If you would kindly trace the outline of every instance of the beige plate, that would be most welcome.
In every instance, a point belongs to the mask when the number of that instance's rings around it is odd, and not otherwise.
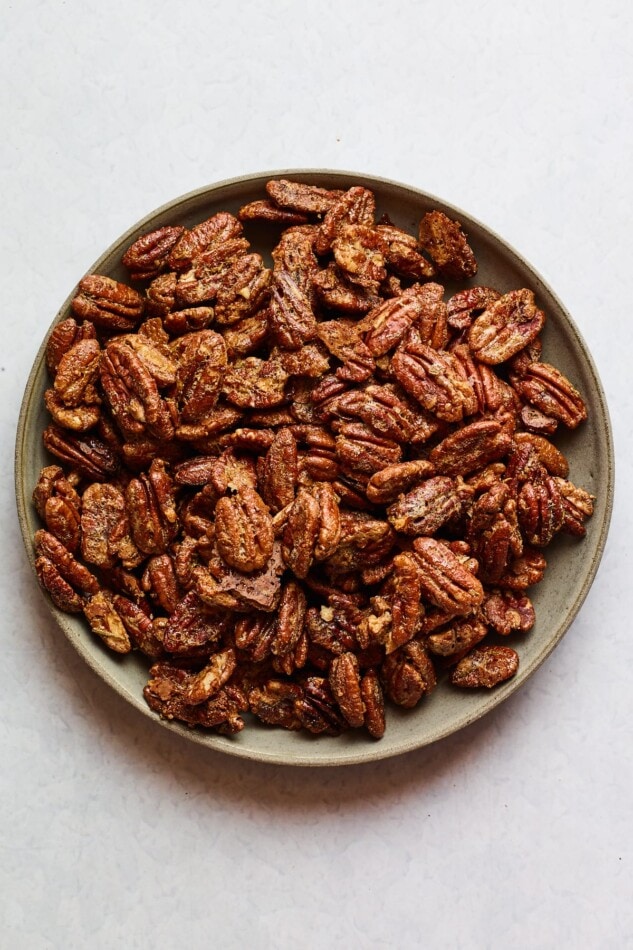
[[[585,598],[596,573],[606,539],[612,505],[614,471],[612,439],[604,393],[587,348],[567,311],[539,275],[507,244],[472,217],[434,197],[395,182],[346,172],[286,170],[228,180],[174,200],[139,222],[110,247],[89,271],[127,280],[119,261],[126,247],[141,234],[167,224],[191,225],[221,210],[236,211],[241,205],[264,196],[264,183],[272,177],[287,177],[337,189],[365,183],[377,193],[378,216],[387,211],[393,222],[415,234],[420,217],[428,210],[438,208],[461,221],[473,245],[480,268],[473,284],[490,285],[502,291],[526,286],[533,289],[548,318],[543,336],[544,359],[557,365],[581,390],[590,408],[589,420],[574,434],[564,434],[557,442],[570,459],[572,480],[596,496],[596,509],[583,542],[561,537],[547,551],[549,566],[545,581],[531,592],[537,615],[536,626],[527,636],[511,641],[520,654],[520,670],[515,678],[494,691],[457,691],[443,683],[413,711],[389,710],[386,736],[377,743],[361,731],[351,731],[340,738],[316,738],[250,723],[237,737],[225,738],[162,721],[146,706],[142,694],[147,666],[138,654],[121,659],[106,650],[90,633],[84,620],[58,612],[46,598],[55,620],[92,669],[144,714],[188,739],[229,754],[276,763],[300,765],[338,765],[364,762],[400,754],[436,741],[473,722],[508,697],[537,669],[566,632]],[[16,489],[19,518],[29,558],[33,564],[31,539],[39,524],[30,499],[40,468],[51,462],[41,445],[41,434],[47,422],[42,396],[48,384],[42,343],[26,386],[18,427],[16,450]],[[278,229],[268,225],[247,225],[247,232],[255,250],[267,255]],[[69,316],[72,293],[53,322]]]

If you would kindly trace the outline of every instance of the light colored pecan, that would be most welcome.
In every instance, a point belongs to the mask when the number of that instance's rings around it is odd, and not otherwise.
[[[122,434],[128,439],[137,438],[146,432],[150,435],[162,440],[168,440],[174,436],[174,426],[169,409],[159,392],[156,382],[145,364],[134,351],[124,342],[117,341],[109,344],[101,359],[101,384],[112,414]]]
[[[130,331],[141,321],[144,310],[144,300],[135,290],[111,278],[99,275],[88,275],[80,281],[78,291],[71,305],[74,314],[82,319],[91,321],[97,327],[107,331]]]
[[[432,464],[426,460],[414,460],[398,463],[388,466],[373,474],[367,485],[366,493],[368,500],[376,504],[388,504],[396,500],[399,495],[418,482],[433,475],[435,470]]]
[[[186,271],[202,252],[240,238],[243,231],[242,225],[231,213],[221,212],[200,223],[190,230],[185,230],[169,254],[167,261],[169,268],[178,271]]]
[[[485,620],[495,632],[506,636],[515,631],[523,633],[528,632],[533,626],[535,622],[535,611],[529,598],[525,595],[515,595],[508,591],[493,591],[487,595],[482,606],[482,614]]]
[[[580,394],[568,379],[560,371],[550,364],[532,361],[521,375],[510,373],[510,382],[519,395],[546,415],[559,421],[569,428],[574,429],[587,418],[587,408]]]
[[[463,565],[458,558],[445,543],[431,538],[416,538],[413,544],[415,556],[421,566],[421,584],[423,596],[440,609],[455,616],[466,615],[474,612],[483,601],[484,593],[480,581],[468,570]]]
[[[456,280],[461,280],[473,277],[477,270],[477,265],[474,254],[458,221],[453,220],[438,209],[425,214],[421,220],[418,234],[420,247],[428,253],[440,274]]]
[[[117,653],[126,654],[131,651],[132,645],[126,629],[115,607],[113,597],[109,592],[102,590],[92,596],[84,605],[83,611],[89,623],[92,632],[99,636],[108,648]]]
[[[333,243],[342,227],[349,225],[362,225],[370,227],[374,224],[375,208],[375,197],[371,191],[361,186],[353,186],[341,195],[327,211],[314,241],[314,248],[317,254],[321,255],[326,254],[331,250]]]
[[[429,460],[440,474],[447,475],[467,474],[483,468],[491,463],[504,457],[508,452],[512,443],[512,437],[497,420],[485,419],[468,424],[445,438],[430,451]]]
[[[436,633],[431,634],[426,641],[428,649],[434,654],[445,657],[452,657],[471,649],[484,639],[488,632],[488,626],[478,618],[464,618],[451,622],[450,626]]]
[[[471,325],[468,335],[469,345],[474,355],[480,362],[495,365],[508,360],[533,341],[541,331],[545,322],[545,313],[536,306],[533,291],[524,288],[510,292],[492,303]]]
[[[67,478],[60,467],[53,465],[41,470],[33,495],[33,499],[37,512],[45,523],[48,530],[73,554],[78,549],[81,535],[81,524],[80,519],[81,499],[73,484],[76,480]]]
[[[238,217],[240,221],[265,221],[288,226],[306,224],[308,221],[308,216],[302,213],[279,207],[273,201],[265,200],[255,200],[242,206],[238,212]]]
[[[242,408],[260,409],[273,407],[281,404],[285,397],[285,386],[289,375],[278,360],[263,360],[256,357],[236,361],[229,368],[223,380],[222,391],[228,401]]]
[[[467,330],[474,318],[501,297],[500,293],[492,288],[484,286],[476,286],[459,291],[450,298],[447,305],[447,322],[449,327],[454,330]]]
[[[365,708],[361,692],[361,680],[357,658],[354,653],[348,652],[334,657],[330,665],[328,678],[331,690],[342,713],[349,725],[354,728],[358,728],[364,724]]]
[[[47,389],[44,395],[44,402],[49,413],[56,424],[62,428],[77,432],[85,432],[97,425],[101,417],[101,411],[99,405],[81,405],[70,408],[65,405],[53,389]]]
[[[465,688],[475,688],[482,687],[491,688],[511,678],[516,674],[519,664],[519,660],[517,652],[509,647],[489,645],[477,647],[459,662],[451,673],[450,680],[453,685]]]
[[[271,299],[269,313],[269,326],[276,343],[285,349],[297,350],[305,343],[315,338],[317,329],[316,319],[308,298],[289,274],[282,270],[276,270],[273,277]]]
[[[443,525],[461,514],[466,499],[470,493],[466,486],[459,486],[455,479],[445,476],[434,476],[419,483],[413,490],[402,496],[386,510],[388,519],[396,531],[411,536],[435,534]]]
[[[112,568],[119,560],[124,568],[133,568],[141,562],[142,556],[130,536],[130,528],[123,491],[111,484],[94,483],[86,488],[82,497],[81,522],[81,547],[82,557],[88,562],[104,568]]]
[[[246,573],[262,569],[272,555],[274,537],[270,511],[256,490],[249,487],[241,487],[235,494],[221,498],[216,505],[215,514],[215,534],[219,552],[228,565]]]
[[[96,330],[92,322],[86,321],[80,325],[72,318],[67,318],[54,326],[47,341],[45,355],[47,367],[52,376],[55,376],[58,367],[63,357],[73,346],[82,341],[90,339],[96,339]]]
[[[317,186],[283,179],[269,181],[266,185],[266,190],[271,199],[281,208],[311,214],[323,214],[339,200],[343,193],[342,191],[325,189]]]
[[[179,275],[175,292],[176,302],[182,307],[192,306],[197,304],[213,302],[230,277],[234,265],[247,254],[250,247],[249,242],[242,238],[236,238],[212,246],[195,257],[189,269]]]
[[[184,226],[165,226],[141,236],[131,245],[122,257],[122,264],[129,269],[131,280],[150,280],[157,276],[166,268],[168,256],[184,232]]]
[[[101,440],[90,434],[80,434],[74,435],[52,424],[43,431],[43,442],[45,447],[50,453],[68,464],[80,474],[91,480],[105,480],[116,474],[119,468],[119,462],[112,450]]]
[[[178,531],[178,519],[174,497],[173,482],[162,459],[154,459],[147,473],[141,473],[139,478],[131,479],[126,489],[125,496],[127,510],[133,539],[138,548],[144,553],[150,555],[164,553]]]
[[[192,677],[184,691],[183,699],[187,704],[196,705],[206,701],[216,695],[227,682],[235,670],[236,664],[235,651],[230,647],[211,656],[206,666]]]
[[[429,693],[435,688],[437,680],[432,661],[423,645],[418,640],[412,640],[385,658],[380,671],[380,675],[383,687],[388,697],[397,705],[407,708],[414,708],[423,696]]]
[[[239,258],[223,276],[216,296],[215,317],[217,325],[231,325],[252,315],[266,303],[269,297],[272,272],[263,266],[263,260],[259,254],[249,254]]]
[[[463,376],[452,354],[438,351],[422,343],[418,343],[414,346],[406,346],[397,350],[392,358],[391,365],[396,377],[406,391],[411,395],[427,410],[441,420],[448,422],[458,422],[477,411],[477,401],[473,388]]]

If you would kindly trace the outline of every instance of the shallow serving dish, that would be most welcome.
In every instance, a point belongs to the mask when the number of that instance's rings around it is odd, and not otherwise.
[[[582,541],[559,536],[547,550],[548,571],[543,582],[529,591],[538,617],[532,632],[510,639],[520,656],[519,674],[495,690],[460,691],[443,683],[412,712],[389,707],[385,737],[377,742],[361,730],[352,730],[335,739],[265,727],[249,717],[246,729],[230,739],[162,720],[146,706],[142,693],[148,664],[139,653],[120,658],[103,647],[82,618],[62,613],[44,596],[57,623],[91,668],[135,707],[161,725],[200,744],[232,755],[276,763],[300,765],[338,765],[364,762],[400,754],[438,740],[473,722],[507,698],[538,668],[560,640],[575,617],[595,577],[605,543],[612,507],[614,473],[612,437],[604,393],[588,349],[564,306],[533,268],[499,237],[464,212],[414,188],[383,179],[347,172],[282,170],[227,180],[173,200],[134,225],[101,256],[89,271],[127,280],[127,273],[119,262],[123,252],[141,234],[167,224],[192,225],[221,210],[236,212],[241,205],[265,196],[264,185],[270,178],[284,177],[338,189],[361,183],[375,190],[378,216],[387,211],[393,222],[414,234],[422,214],[436,208],[460,220],[478,259],[479,273],[468,283],[490,285],[503,292],[524,286],[531,288],[548,317],[543,336],[543,358],[559,367],[580,390],[589,408],[589,419],[573,433],[562,433],[555,440],[569,458],[572,480],[596,496],[594,517],[587,524],[587,537]],[[15,475],[18,512],[28,556],[33,566],[32,536],[40,525],[30,498],[41,468],[51,462],[40,439],[48,420],[42,397],[48,384],[43,341],[26,385],[17,431]],[[254,249],[267,257],[279,228],[251,223],[245,229]],[[69,316],[74,289],[55,317],[54,323]]]

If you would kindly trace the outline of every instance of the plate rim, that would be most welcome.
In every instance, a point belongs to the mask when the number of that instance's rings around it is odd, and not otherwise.
[[[173,214],[186,205],[225,188],[264,182],[272,178],[339,177],[371,186],[375,183],[391,187],[437,205],[456,217],[473,223],[533,275],[555,302],[573,335],[591,376],[595,393],[598,397],[607,450],[603,463],[607,474],[604,513],[592,558],[577,596],[550,638],[523,671],[520,682],[511,680],[490,693],[475,711],[422,737],[413,734],[395,748],[386,747],[381,752],[381,743],[368,741],[366,745],[314,760],[308,752],[288,754],[242,747],[227,737],[201,731],[159,717],[138,697],[96,660],[70,625],[68,616],[56,608],[37,582],[34,569],[35,558],[28,526],[27,507],[31,500],[26,491],[25,444],[27,433],[26,424],[32,408],[36,378],[40,373],[46,345],[51,329],[67,312],[76,290],[77,282],[51,322],[36,353],[25,386],[17,423],[14,456],[14,483],[21,536],[36,584],[54,620],[91,670],[118,694],[153,722],[201,746],[239,758],[271,764],[304,767],[327,767],[367,764],[423,748],[466,728],[490,712],[527,682],[557,646],[575,619],[594,581],[603,556],[613,511],[615,476],[614,440],[607,400],[593,357],[573,318],[557,294],[534,266],[502,236],[470,213],[436,195],[390,178],[341,169],[291,168],[258,171],[214,182],[183,194],[161,205],[141,218],[111,243],[85,274],[98,273],[104,262],[130,240],[131,236],[162,215]]]

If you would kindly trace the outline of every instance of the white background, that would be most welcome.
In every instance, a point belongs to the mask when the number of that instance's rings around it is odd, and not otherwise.
[[[629,0],[429,2],[198,2],[2,0],[0,21],[2,352],[0,359],[2,647],[0,673],[0,945],[4,948],[536,948],[620,948],[633,946],[631,550],[631,280],[633,29]],[[226,177],[283,166],[349,168],[401,180],[460,205],[504,236],[536,266],[564,300],[593,352],[609,398],[618,458],[618,488],[611,533],[602,567],[580,615],[557,650],[521,691],[478,724],[426,750],[363,767],[317,771],[256,765],[206,751],[160,729],[128,707],[84,666],[50,618],[24,557],[14,506],[11,456],[21,395],[35,352],[57,308],[94,259],[131,223],[176,195]]]

